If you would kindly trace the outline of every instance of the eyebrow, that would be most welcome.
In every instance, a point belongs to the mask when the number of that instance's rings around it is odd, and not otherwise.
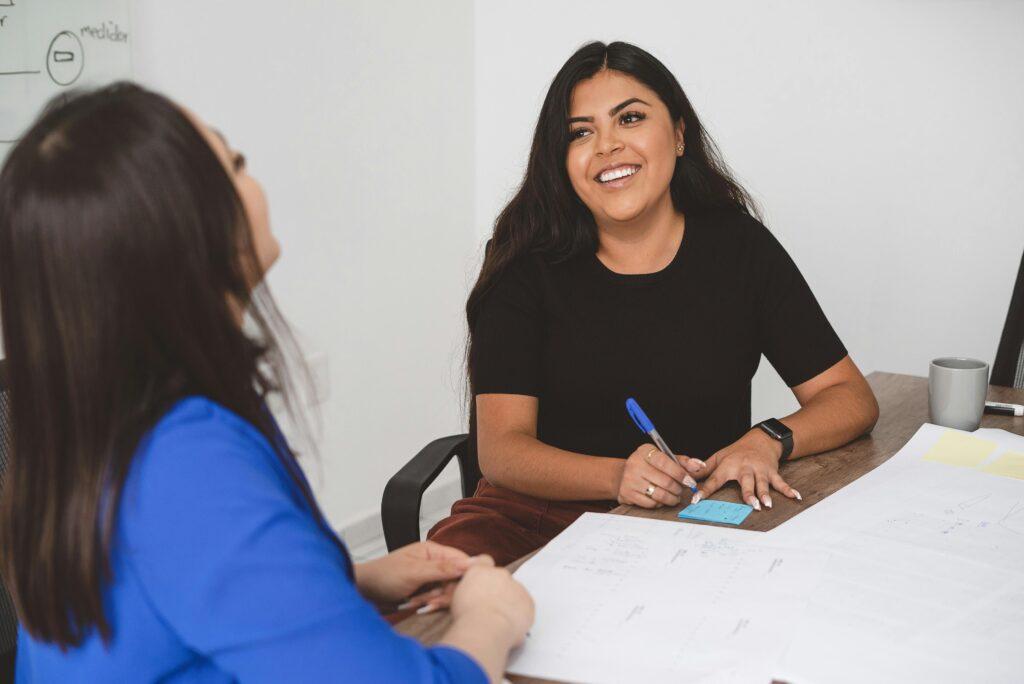
[[[631,104],[638,102],[645,105],[650,106],[648,103],[639,98],[633,97],[617,105],[609,110],[608,115],[610,117],[615,116],[620,111]],[[573,117],[568,120],[568,123],[585,122],[593,122],[593,117]]]

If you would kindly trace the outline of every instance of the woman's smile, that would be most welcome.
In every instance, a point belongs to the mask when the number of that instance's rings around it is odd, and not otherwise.
[[[603,189],[618,189],[623,188],[630,184],[634,178],[642,169],[642,165],[638,164],[620,164],[622,163],[606,167],[593,178]]]

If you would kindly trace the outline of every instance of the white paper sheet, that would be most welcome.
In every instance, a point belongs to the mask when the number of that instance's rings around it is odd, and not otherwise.
[[[947,429],[925,424],[898,454],[882,465],[769,533],[771,543],[830,552],[824,580],[810,596],[811,606],[775,676],[797,682],[912,681],[952,681],[1024,682],[1024,480],[990,474],[982,469],[1008,451],[1024,451],[1024,439],[1001,431],[979,430],[970,438],[987,440],[995,445],[974,468],[926,459]]]
[[[534,596],[538,616],[524,646],[512,655],[508,668],[511,673],[568,681],[595,682],[769,682],[778,660],[796,628],[828,558],[824,552],[771,548],[762,533],[588,512],[517,571],[516,576]]]

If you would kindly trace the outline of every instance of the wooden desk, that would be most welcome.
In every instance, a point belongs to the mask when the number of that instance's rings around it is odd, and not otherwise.
[[[750,514],[739,528],[766,532],[809,507],[875,468],[896,453],[928,418],[927,378],[876,372],[867,378],[877,398],[880,408],[880,418],[872,433],[836,450],[784,464],[780,471],[790,485],[801,493],[804,501],[797,503],[781,495],[773,496],[774,507]],[[397,629],[426,643],[436,643],[450,622],[447,612],[434,615],[414,616],[398,624]],[[677,521],[676,515],[681,507],[650,510],[624,505],[612,510],[617,514]],[[984,415],[982,427],[999,428],[1024,436],[1024,417]],[[1024,403],[1024,391],[1000,387],[989,387],[988,400],[1013,403]],[[712,498],[740,503],[739,490],[735,483],[730,483]],[[513,682],[541,682],[547,680],[510,676]],[[508,566],[513,570],[526,560],[527,556]],[[709,524],[688,520],[689,524]]]

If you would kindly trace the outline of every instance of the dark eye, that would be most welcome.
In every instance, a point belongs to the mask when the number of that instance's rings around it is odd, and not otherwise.
[[[586,136],[590,134],[589,130],[585,128],[578,128],[570,131],[570,142],[581,139]]]
[[[233,159],[233,166],[235,171],[240,171],[244,169],[246,164],[246,160],[243,154],[239,153],[236,153]]]
[[[633,124],[646,119],[646,115],[644,113],[636,111],[631,111],[623,114],[620,118],[620,123],[627,124]]]

